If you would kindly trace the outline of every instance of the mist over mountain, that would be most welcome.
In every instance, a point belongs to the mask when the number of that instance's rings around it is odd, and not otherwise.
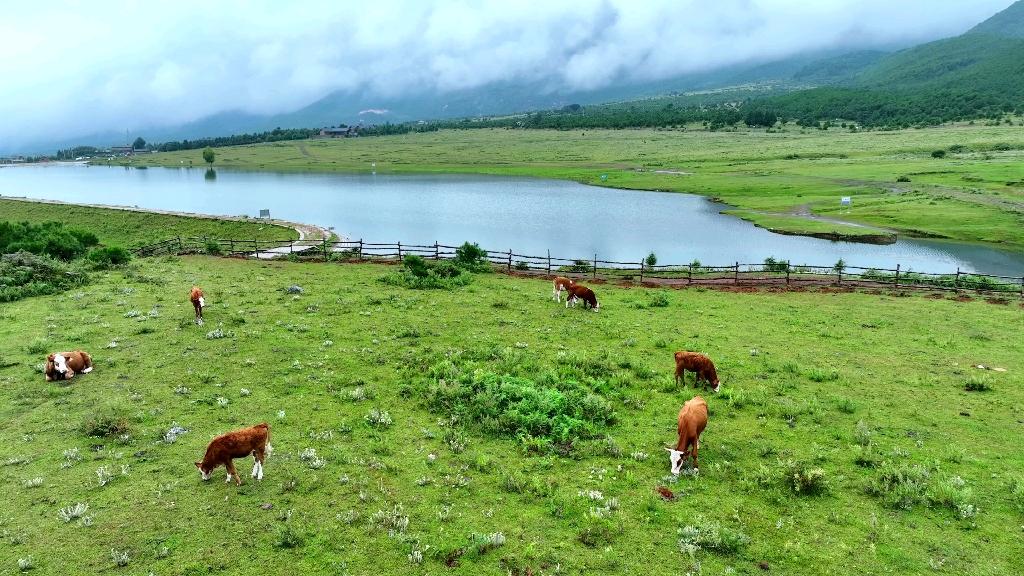
[[[382,0],[372,10],[353,2],[315,3],[284,7],[272,2],[206,4],[188,0],[176,11],[157,5],[129,3],[124,9],[70,4],[56,12],[20,4],[11,7],[0,25],[0,45],[10,64],[0,69],[0,152],[50,151],[74,144],[122,144],[127,129],[149,141],[181,140],[282,128],[397,122],[498,114],[649,97],[674,92],[693,92],[758,83],[767,95],[803,88],[841,84],[878,61],[882,52],[960,33],[1009,4],[1009,0],[902,2],[835,0],[807,6],[779,0],[730,0],[720,3],[653,1],[638,5],[621,0],[579,0],[559,5],[530,0],[520,4],[484,3],[468,7],[443,1],[409,2]],[[1014,30],[1009,18],[996,15],[974,29]],[[999,14],[1021,12],[1019,3]]]

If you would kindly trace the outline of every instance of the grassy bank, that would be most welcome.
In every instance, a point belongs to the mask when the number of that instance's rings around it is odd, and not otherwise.
[[[760,563],[785,574],[924,573],[935,569],[978,574],[1010,573],[1023,552],[1024,478],[1019,440],[1024,416],[1019,306],[862,293],[734,293],[697,290],[667,291],[656,307],[653,291],[597,285],[600,314],[551,303],[549,282],[484,274],[457,291],[413,291],[377,283],[390,267],[167,257],[137,261],[126,271],[112,271],[76,293],[30,299],[0,307],[0,438],[7,447],[0,572],[13,573],[29,558],[38,573],[90,572],[180,574],[239,571],[257,564],[266,572],[499,574],[686,573],[699,564],[704,573],[761,573]],[[700,446],[701,475],[670,479],[663,446],[674,441],[677,408],[694,392],[672,386],[672,351],[705,350],[718,365],[724,391],[708,398],[711,416]],[[237,461],[246,484],[202,483],[193,464],[214,434],[269,420],[273,447],[262,484],[248,478],[251,462]],[[68,383],[45,383],[37,368],[45,351],[74,348],[93,352],[97,369]],[[195,282],[207,292],[206,327],[196,327],[185,295]],[[552,403],[500,409],[513,392]],[[546,430],[544,409],[566,415]],[[653,492],[660,485],[679,497],[665,502]],[[567,425],[580,432],[573,442],[558,437]],[[1004,368],[1006,372],[976,370],[974,364]],[[303,294],[286,294],[289,285],[302,285]],[[168,436],[174,425],[190,431]]]
[[[0,221],[25,222],[36,224],[48,221],[62,222],[67,226],[85,229],[96,234],[102,244],[133,248],[174,237],[208,236],[222,238],[244,238],[275,239],[298,238],[297,232],[293,228],[283,226],[216,218],[203,218],[63,204],[0,199]]]
[[[774,214],[763,214],[759,213],[733,210],[727,210],[722,213],[739,217],[756,225],[777,233],[819,237],[823,239],[885,244],[895,242],[895,236],[878,229],[832,222]]]
[[[304,172],[323,172],[356,170],[464,172],[551,177],[622,188],[687,192],[712,196],[741,209],[786,212],[807,204],[812,212],[860,223],[881,226],[909,234],[937,236],[961,241],[982,242],[1013,250],[1024,250],[1024,174],[1021,170],[1024,128],[1016,126],[948,126],[918,130],[861,132],[804,130],[790,124],[784,131],[742,130],[734,132],[709,132],[692,125],[686,130],[531,131],[494,129],[447,131],[386,137],[286,142],[218,149],[216,165],[240,169]],[[203,164],[199,150],[132,158],[132,164],[174,166]],[[854,197],[852,213],[837,215],[841,195]],[[783,229],[797,232],[803,225],[795,222]],[[945,152],[944,158],[932,157],[936,149]]]

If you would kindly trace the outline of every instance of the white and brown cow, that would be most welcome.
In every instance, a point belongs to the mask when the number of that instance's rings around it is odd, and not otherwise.
[[[568,291],[569,287],[576,283],[572,279],[564,277],[555,277],[553,281],[553,294],[552,299],[553,299],[560,303],[560,296],[562,291]]]
[[[227,473],[227,482],[231,481],[233,476],[238,486],[242,483],[233,463],[233,458],[242,458],[252,455],[254,459],[254,466],[251,476],[261,481],[263,477],[263,465],[266,454],[272,449],[269,443],[269,426],[266,422],[257,425],[223,434],[214,438],[209,444],[202,460],[194,463],[201,473],[202,480],[210,480],[213,470],[221,466],[225,466]]]
[[[666,447],[665,449],[670,452],[671,474],[679,475],[685,460],[685,455],[691,455],[693,462],[694,472],[699,473],[697,457],[699,437],[707,425],[708,413],[706,401],[701,396],[697,396],[684,403],[678,415],[678,439],[676,448]]]
[[[48,354],[44,369],[46,381],[52,381],[70,379],[77,373],[88,373],[92,371],[93,367],[93,362],[91,356],[82,350],[78,350],[70,352],[63,352]]]
[[[568,287],[568,291],[566,303],[567,308],[571,302],[574,308],[579,301],[584,301],[584,309],[589,305],[596,313],[599,309],[599,304],[594,293],[591,289],[579,284],[573,284]]]
[[[197,286],[192,286],[189,297],[195,309],[195,322],[201,326],[204,324],[203,317],[202,308],[206,307],[205,298],[201,289]]]

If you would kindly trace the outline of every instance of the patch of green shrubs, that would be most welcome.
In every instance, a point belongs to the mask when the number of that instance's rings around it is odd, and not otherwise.
[[[450,290],[472,283],[472,272],[491,272],[486,250],[473,243],[466,242],[456,250],[454,259],[431,262],[417,255],[408,255],[403,259],[400,271],[382,276],[379,281],[385,284],[413,289],[446,289]]]
[[[448,378],[433,378],[415,387],[431,411],[456,415],[459,421],[479,428],[485,433],[496,437],[513,438],[525,436],[557,442],[590,437],[616,421],[616,415],[610,403],[602,396],[575,381],[559,379],[553,372],[545,374],[536,379],[491,373],[477,370],[472,374],[454,374],[449,370]]]

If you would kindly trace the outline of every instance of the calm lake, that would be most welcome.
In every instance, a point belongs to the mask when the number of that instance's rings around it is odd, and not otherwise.
[[[530,178],[440,174],[287,174],[217,170],[215,178],[208,178],[205,169],[54,166],[0,168],[0,195],[229,215],[257,215],[260,209],[270,209],[272,217],[333,227],[338,234],[371,242],[401,242],[411,244],[460,244],[468,239],[492,250],[513,250],[519,254],[544,255],[548,249],[557,257],[636,262],[653,250],[662,264],[687,263],[696,259],[707,265],[762,262],[767,256],[797,264],[831,265],[841,258],[853,266],[895,268],[932,272],[974,271],[1007,276],[1024,276],[1024,255],[976,246],[920,240],[902,240],[887,246],[839,242],[774,234],[732,217],[717,213],[724,208],[696,195],[615,190],[562,181]]]

